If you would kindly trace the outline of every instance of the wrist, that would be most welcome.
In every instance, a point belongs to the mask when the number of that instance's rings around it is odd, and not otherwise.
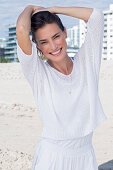
[[[29,5],[25,7],[27,8],[26,9],[30,11],[31,11],[32,14],[34,10],[34,6],[33,5]]]
[[[53,7],[48,7],[47,9],[49,12],[57,14],[58,13],[57,6],[51,6]]]
[[[59,6],[53,6],[54,13],[56,14],[60,14],[60,11],[61,7]]]
[[[27,5],[26,8],[33,9],[35,7],[32,5]]]

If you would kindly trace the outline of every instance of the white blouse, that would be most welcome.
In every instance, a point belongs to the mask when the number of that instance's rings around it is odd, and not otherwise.
[[[102,51],[103,36],[104,24],[104,17],[103,13],[99,9],[93,8],[93,11],[87,23],[87,31],[84,43],[82,45],[79,49],[77,53],[74,57],[73,66],[72,72],[68,75],[63,74],[39,58],[37,54],[37,49],[35,43],[32,42],[32,55],[27,55],[22,51],[17,42],[17,50],[18,58],[20,62],[23,72],[30,85],[32,89],[33,93],[43,126],[42,137],[43,137],[61,140],[64,139],[68,139],[85,136],[91,132],[103,121],[107,118],[104,113],[100,100],[98,93],[98,89],[99,73],[101,61]]]

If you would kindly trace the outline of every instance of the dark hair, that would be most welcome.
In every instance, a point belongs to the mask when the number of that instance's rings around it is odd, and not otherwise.
[[[36,13],[31,17],[31,27],[32,41],[35,41],[33,42],[37,43],[36,40],[35,34],[38,29],[41,28],[47,24],[56,23],[62,31],[64,31],[64,27],[60,19],[57,15],[52,13],[48,11],[40,11]]]

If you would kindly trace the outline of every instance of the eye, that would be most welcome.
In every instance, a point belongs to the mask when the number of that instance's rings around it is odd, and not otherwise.
[[[43,44],[47,42],[45,42],[40,43]]]
[[[58,35],[54,38],[60,37],[60,35]]]
[[[55,39],[61,36],[59,35],[58,34],[55,38]],[[40,44],[44,44],[48,42],[43,42]]]

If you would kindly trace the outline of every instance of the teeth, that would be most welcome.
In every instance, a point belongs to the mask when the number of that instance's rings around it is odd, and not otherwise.
[[[56,52],[54,53],[50,53],[54,55],[55,55],[59,53],[61,49]]]

